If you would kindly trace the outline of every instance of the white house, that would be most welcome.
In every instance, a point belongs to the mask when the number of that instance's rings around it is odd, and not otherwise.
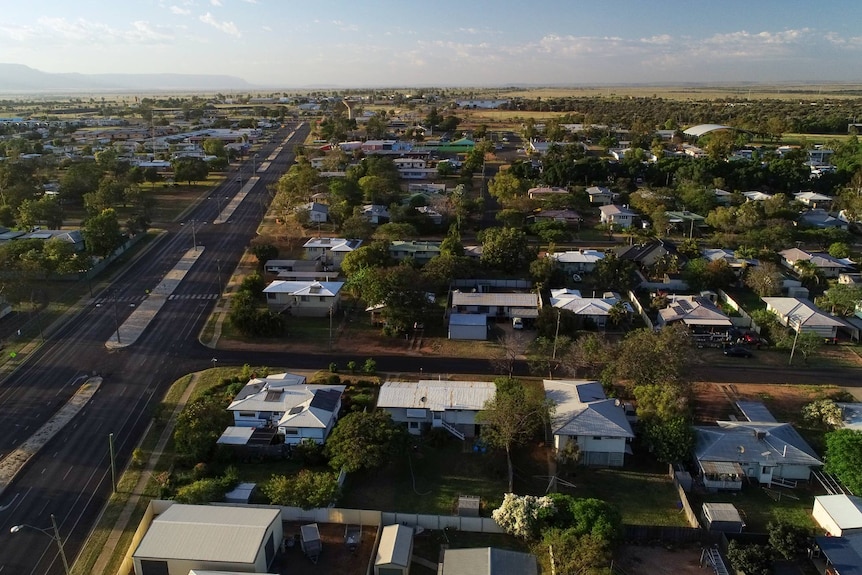
[[[747,191],[741,193],[746,199],[746,201],[764,201],[773,197],[771,194],[764,193],[759,191]]]
[[[554,438],[554,446],[558,453],[566,448],[566,444],[571,441],[577,442],[579,448],[580,460],[584,465],[618,467],[624,464],[625,453],[631,454],[629,443],[634,436],[623,406],[619,405],[617,400],[607,398],[600,383],[595,381],[577,380],[544,380],[546,398],[552,401],[556,407],[555,414],[551,425]]]
[[[843,272],[854,271],[848,260],[843,260],[833,257],[827,253],[815,252],[810,252],[797,248],[790,248],[778,252],[782,259],[781,263],[786,267],[792,270],[796,271],[796,263],[802,261],[808,261],[827,278],[836,278]]]
[[[274,280],[263,290],[268,306],[278,312],[289,311],[292,315],[304,317],[324,317],[339,309],[340,301],[340,294],[345,282],[296,281]]]
[[[802,192],[794,193],[795,200],[810,208],[828,208],[832,203],[833,199],[832,197],[814,192],[808,191],[806,192]]]
[[[452,293],[452,312],[457,313],[485,314],[489,317],[506,318],[520,317],[525,318],[537,318],[541,304],[541,298],[535,293],[463,292],[455,289]]]
[[[780,297],[763,297],[763,301],[767,304],[767,310],[776,313],[781,324],[795,331],[816,333],[826,339],[833,339],[837,337],[837,330],[845,324],[841,321],[823,312],[809,300],[802,298]]]
[[[284,539],[280,509],[257,507],[194,505],[168,503],[168,508],[155,516],[132,555],[135,575],[188,575],[191,570],[243,573],[267,573]],[[152,502],[150,507],[163,506],[167,502]]]
[[[612,205],[604,205],[599,208],[601,213],[600,219],[601,223],[612,225],[619,228],[626,229],[632,226],[633,220],[638,214],[632,210],[624,206]]]
[[[579,249],[574,251],[558,252],[559,253],[549,254],[560,266],[566,273],[575,273],[579,274],[590,273],[594,271],[598,262],[605,258],[605,254],[599,250],[589,249]]]
[[[377,407],[386,410],[395,422],[406,423],[411,434],[419,434],[425,429],[442,427],[460,439],[477,435],[476,415],[496,393],[496,387],[493,382],[432,380],[421,380],[417,382],[399,381],[387,381],[380,388]]]
[[[535,187],[530,189],[526,192],[529,198],[539,200],[557,196],[564,196],[570,194],[567,189],[559,187]]]
[[[550,302],[553,307],[570,311],[579,317],[589,319],[600,329],[606,328],[613,312],[610,310],[616,305],[622,303],[624,310],[628,313],[633,313],[633,309],[630,304],[621,300],[618,295],[612,292],[605,292],[601,298],[595,297],[582,297],[579,290],[562,288],[551,290],[551,297]]]
[[[283,435],[287,444],[296,444],[305,439],[312,439],[315,443],[322,444],[336,422],[341,406],[341,399],[345,386],[341,385],[308,385],[304,376],[286,373],[269,376],[250,380],[237,395],[227,409],[234,415],[234,427],[274,427]]]
[[[434,225],[440,225],[443,220],[443,215],[439,212],[432,208],[428,206],[419,206],[415,208],[417,212],[424,215],[428,217]]]
[[[716,188],[713,192],[717,204],[725,206],[730,205],[733,195],[732,193],[722,189]]]
[[[324,238],[310,238],[303,246],[305,259],[312,260],[318,260],[324,263],[324,265],[336,268],[340,267],[341,262],[346,254],[358,249],[362,244],[362,239]]]
[[[680,322],[688,329],[693,331],[724,332],[733,327],[731,319],[725,314],[706,297],[700,296],[674,296],[664,309],[659,310],[658,323],[659,327]]]
[[[613,198],[613,193],[609,188],[596,186],[591,186],[586,189],[589,196],[590,203],[593,205],[602,206],[611,205]]]
[[[431,241],[418,241],[414,240],[408,241],[392,241],[389,246],[389,252],[393,259],[399,261],[410,257],[418,263],[423,264],[440,254],[440,248],[441,242]]]
[[[297,212],[304,212],[308,213],[309,223],[324,223],[328,221],[329,208],[327,205],[315,202],[310,202],[297,208]]]
[[[855,534],[862,533],[862,497],[843,494],[827,495],[815,496],[812,514],[815,521],[832,537],[840,537]]]

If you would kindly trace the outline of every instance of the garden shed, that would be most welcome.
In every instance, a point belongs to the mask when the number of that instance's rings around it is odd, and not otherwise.
[[[486,340],[488,331],[486,314],[470,314],[452,313],[449,319],[449,330],[448,335],[449,339],[458,340]]]
[[[715,531],[729,533],[741,533],[745,525],[739,512],[733,504],[725,503],[704,503],[702,510],[702,517],[708,531]]]
[[[814,519],[830,536],[839,537],[862,532],[862,498],[843,494],[817,496],[815,498],[812,513]]]
[[[375,575],[409,575],[410,565],[413,548],[413,531],[411,527],[399,524],[384,526],[381,534],[375,561],[374,571]]]
[[[322,550],[322,543],[317,523],[311,524],[300,526],[300,542],[303,553],[313,561],[316,562],[320,555]]]

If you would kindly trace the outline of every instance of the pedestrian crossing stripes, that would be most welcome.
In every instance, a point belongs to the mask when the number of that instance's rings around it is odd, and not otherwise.
[[[219,294],[175,294],[167,297],[168,301],[181,300],[214,300],[219,298]]]
[[[215,300],[221,296],[216,293],[206,293],[202,294],[173,294],[167,297],[168,301],[179,300]],[[116,298],[101,298],[96,300],[95,304],[99,306],[107,304],[120,303],[138,303],[143,301],[148,296],[123,296]],[[153,292],[149,295],[157,295],[157,292]]]

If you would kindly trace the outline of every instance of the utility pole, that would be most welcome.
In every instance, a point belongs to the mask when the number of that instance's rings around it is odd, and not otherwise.
[[[196,232],[195,227],[196,221],[197,220],[193,219],[191,221],[192,225],[193,245],[194,251],[197,251],[196,236]]]
[[[51,514],[50,516],[53,528],[55,540],[56,540],[60,553],[61,558],[64,568],[64,570],[67,575],[71,573],[67,558],[63,546],[62,539],[60,535],[57,523],[54,514]]]
[[[114,434],[110,432],[109,437],[109,448],[111,464],[112,488],[114,494],[118,493],[117,492],[116,471],[115,457],[114,440]]]

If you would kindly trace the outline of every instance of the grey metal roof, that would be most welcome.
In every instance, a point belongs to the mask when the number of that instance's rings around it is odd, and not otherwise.
[[[387,381],[380,388],[377,406],[383,408],[422,408],[434,411],[442,411],[448,409],[457,409],[477,411],[483,409],[486,402],[494,397],[496,392],[495,383],[484,381],[479,382],[463,381],[429,380],[422,380],[418,382],[394,381]]]
[[[818,546],[828,559],[836,573],[843,575],[862,575],[862,534],[852,534],[854,535],[839,537],[817,537],[816,540]]]
[[[449,322],[449,326],[487,326],[487,314],[464,314],[454,313],[450,315]]]
[[[695,451],[696,458],[700,461],[764,462],[793,465],[817,466],[824,464],[813,450],[789,423],[745,422],[719,421],[717,426],[695,426],[697,441]]]
[[[552,430],[555,435],[580,436],[596,436],[634,438],[634,434],[622,408],[617,405],[615,400],[606,398],[600,383],[592,381],[570,380],[544,380],[546,398],[554,402],[556,406],[556,413],[552,422]]]
[[[270,525],[280,520],[281,515],[278,509],[255,507],[227,507],[217,506],[173,504],[163,513],[155,518],[134,553],[133,557],[250,564],[254,562]]]
[[[711,521],[724,522],[736,522],[741,523],[742,521],[741,515],[734,505],[729,503],[708,503],[703,503],[703,509],[704,513]]]
[[[737,406],[749,422],[762,422],[777,423],[777,421],[762,402],[752,401],[736,401]]]
[[[538,308],[538,296],[534,293],[478,293],[464,292],[457,290],[452,293],[452,302],[453,306],[486,306]]]
[[[532,554],[497,548],[490,547],[486,548],[458,549],[445,549],[443,556],[442,575],[537,575],[538,570],[536,557]]]

